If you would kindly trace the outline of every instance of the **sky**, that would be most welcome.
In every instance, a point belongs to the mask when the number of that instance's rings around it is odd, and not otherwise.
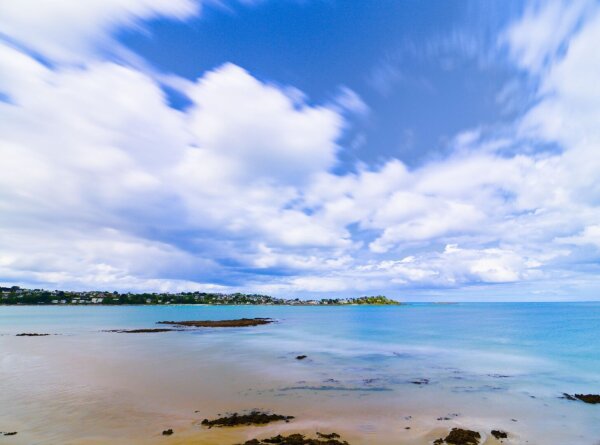
[[[600,3],[596,1],[490,1],[197,0],[61,0],[53,2],[0,0],[0,284],[74,290],[255,292],[288,297],[338,297],[382,294],[406,301],[521,301],[598,300],[600,295],[600,83]]]

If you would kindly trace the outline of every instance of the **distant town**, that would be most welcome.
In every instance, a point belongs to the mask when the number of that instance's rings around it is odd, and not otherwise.
[[[297,298],[291,299],[273,297],[265,295],[236,293],[230,294],[198,292],[163,293],[127,293],[96,291],[72,291],[33,289],[27,289],[16,286],[10,287],[0,287],[0,305],[159,305],[182,304],[235,305],[296,305],[300,306],[311,305],[397,305],[401,303],[383,296],[366,296],[354,298],[330,298],[302,300]]]

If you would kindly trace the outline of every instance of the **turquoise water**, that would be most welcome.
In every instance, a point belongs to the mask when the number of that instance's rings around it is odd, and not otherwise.
[[[600,444],[600,406],[559,399],[562,393],[600,393],[600,303],[466,303],[449,305],[417,304],[395,307],[361,306],[326,307],[242,306],[0,307],[0,345],[4,353],[1,369],[0,402],[12,404],[11,413],[0,408],[0,415],[19,421],[18,412],[31,412],[36,397],[51,397],[49,388],[79,381],[88,390],[126,387],[135,394],[137,384],[149,400],[165,400],[160,386],[171,395],[167,411],[182,413],[203,397],[222,398],[224,405],[283,407],[301,413],[320,405],[330,418],[365,415],[368,419],[356,429],[357,443],[385,443],[383,422],[421,422],[413,428],[426,444],[427,431],[457,425],[505,429],[515,435],[514,443]],[[275,324],[251,328],[199,330],[158,334],[116,334],[99,332],[108,329],[153,327],[159,320],[225,319],[268,316],[277,320]],[[53,337],[27,338],[13,337],[18,332],[40,332],[61,334]],[[88,362],[103,363],[112,378],[87,368]],[[56,438],[40,423],[35,431],[42,444],[45,435]],[[205,377],[190,390],[186,383],[199,372]],[[35,372],[44,372],[49,380],[35,383]],[[299,353],[309,356],[305,361],[294,360]],[[29,386],[38,384],[37,392],[30,391]]]

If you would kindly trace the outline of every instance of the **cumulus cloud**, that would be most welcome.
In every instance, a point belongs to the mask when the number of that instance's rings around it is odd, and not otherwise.
[[[296,88],[260,80],[243,68],[230,63],[201,74],[195,82],[166,76],[192,103],[183,111],[170,107],[157,77],[103,57],[99,49],[111,43],[112,30],[158,16],[181,19],[197,12],[197,3],[186,1],[125,0],[86,3],[86,10],[76,2],[64,2],[52,11],[5,4],[0,9],[0,97],[0,282],[67,287],[176,290],[199,289],[258,290],[283,294],[326,292],[352,295],[357,292],[537,283],[537,292],[558,276],[566,282],[596,286],[572,270],[574,261],[597,261],[597,248],[600,223],[600,156],[600,97],[595,84],[600,72],[595,46],[600,38],[600,14],[588,4],[555,3],[533,7],[508,29],[502,41],[517,64],[538,80],[535,102],[501,140],[486,136],[480,129],[466,130],[454,139],[454,150],[447,156],[412,169],[396,158],[377,166],[357,165],[354,171],[335,173],[348,113],[366,115],[370,109],[354,91],[342,86],[334,103],[314,105]],[[32,51],[55,60],[53,65],[41,63]],[[557,144],[557,151],[535,150],[541,144]],[[43,21],[34,31],[23,28]],[[78,16],[83,20],[67,27]]]

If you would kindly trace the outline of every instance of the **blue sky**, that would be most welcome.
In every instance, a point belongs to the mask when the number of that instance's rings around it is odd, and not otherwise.
[[[80,289],[249,291],[288,296],[352,296],[378,293],[409,300],[597,300],[600,251],[600,133],[600,93],[595,81],[600,73],[594,46],[600,35],[600,12],[597,2],[411,1],[352,2],[329,0],[91,0],[84,5],[74,0],[43,6],[33,0],[0,4],[0,160],[5,169],[0,176],[0,283],[39,287]]]
[[[395,156],[412,165],[417,165],[444,148],[446,142],[463,129],[510,119],[515,114],[498,106],[497,96],[507,82],[520,74],[506,58],[493,56],[497,35],[523,7],[509,2],[462,2],[382,1],[375,8],[372,2],[295,1],[208,6],[202,16],[183,22],[159,20],[145,26],[146,31],[126,30],[120,40],[159,69],[194,80],[202,73],[229,62],[243,67],[259,79],[299,88],[313,104],[334,101],[342,85],[358,93],[372,111],[369,119],[353,119],[351,128],[343,135],[345,169],[352,169],[357,160],[375,165]],[[448,112],[460,102],[462,106],[459,113]],[[175,107],[186,104],[175,100]]]

